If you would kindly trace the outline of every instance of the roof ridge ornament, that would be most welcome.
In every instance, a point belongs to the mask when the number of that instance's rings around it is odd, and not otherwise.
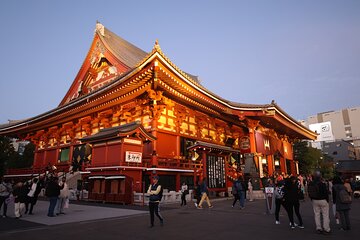
[[[155,50],[160,51],[161,51],[161,50],[158,39],[156,39],[154,47]]]
[[[97,32],[103,36],[105,36],[104,29],[105,28],[104,25],[102,25],[98,20],[96,23],[95,33]]]

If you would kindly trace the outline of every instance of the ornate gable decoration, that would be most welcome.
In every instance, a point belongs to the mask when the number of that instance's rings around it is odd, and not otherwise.
[[[127,58],[126,51],[128,46],[126,41],[116,36],[109,31],[101,24],[97,22],[96,26],[94,39],[87,55],[78,74],[77,75],[71,87],[66,95],[60,105],[65,104],[77,98],[92,92],[108,84],[130,69],[130,65],[125,61]],[[120,59],[122,55],[123,59]]]
[[[87,71],[83,79],[79,82],[77,87],[77,91],[73,93],[70,97],[71,97],[70,101],[80,96],[85,95],[97,89],[98,89],[112,81],[113,79],[122,74],[105,56],[106,48],[98,41],[93,51],[90,56],[90,66]]]

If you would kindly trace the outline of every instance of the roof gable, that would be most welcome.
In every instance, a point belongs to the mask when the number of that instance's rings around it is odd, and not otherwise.
[[[59,105],[60,106],[64,105],[73,100],[94,91],[111,82],[116,80],[120,76],[134,68],[137,63],[138,63],[147,56],[146,52],[140,49],[113,33],[107,29],[102,24],[98,23],[96,25],[95,35],[93,41],[86,57],[79,71],[67,93]]]

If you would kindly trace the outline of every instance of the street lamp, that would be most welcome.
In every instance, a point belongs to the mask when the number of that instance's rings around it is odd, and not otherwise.
[[[320,156],[319,159],[318,158],[317,161],[317,167],[316,165],[317,169],[320,169],[321,168],[319,162],[319,160],[320,158],[320,164],[322,162],[323,156]]]

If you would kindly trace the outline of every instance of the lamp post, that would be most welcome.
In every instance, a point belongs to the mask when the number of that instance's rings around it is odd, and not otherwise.
[[[316,168],[319,169],[321,168],[320,165],[322,161],[323,157],[321,155],[318,160],[317,158],[317,164]],[[320,158],[320,162],[319,164],[319,160]]]

